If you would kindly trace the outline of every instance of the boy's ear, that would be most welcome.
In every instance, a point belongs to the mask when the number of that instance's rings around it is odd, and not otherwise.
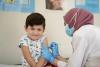
[[[24,24],[24,29],[26,29],[26,26]]]
[[[26,31],[26,26],[24,24],[24,28]]]

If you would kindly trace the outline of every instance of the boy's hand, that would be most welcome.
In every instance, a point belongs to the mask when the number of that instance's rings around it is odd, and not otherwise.
[[[53,56],[56,57],[59,55],[58,46],[59,45],[55,42],[53,42],[50,44],[50,48],[52,51]]]

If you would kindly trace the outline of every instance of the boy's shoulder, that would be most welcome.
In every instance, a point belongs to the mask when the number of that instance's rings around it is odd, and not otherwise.
[[[30,40],[26,34],[24,35],[20,38],[20,42],[23,42],[28,44],[30,41]]]
[[[24,35],[22,36],[21,37],[18,45],[21,49],[21,46],[25,45],[23,46],[28,46],[27,43],[28,45],[28,40],[27,35]]]
[[[21,36],[20,40],[28,39],[27,35],[25,34],[22,36]]]

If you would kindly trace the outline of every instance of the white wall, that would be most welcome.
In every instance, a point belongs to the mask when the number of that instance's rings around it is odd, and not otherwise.
[[[0,12],[0,63],[12,64],[16,64],[19,63],[21,53],[18,47],[17,48],[17,44],[21,36],[22,34],[23,36],[24,31],[24,27],[25,19],[29,13],[25,13],[11,12]],[[70,43],[70,39],[69,37],[65,35],[63,20],[63,16],[65,13],[66,12],[71,8],[74,7],[74,0],[65,0],[64,9],[65,10],[60,11],[56,11],[46,10],[45,7],[45,0],[35,0],[35,3],[36,7],[35,12],[39,12],[43,14],[45,16],[46,20],[46,32],[45,32],[48,36],[48,38],[49,42],[54,41],[58,42],[59,44],[59,49],[61,56],[65,57],[69,57],[71,55],[72,51],[72,49]],[[100,14],[95,14],[95,19],[96,23],[95,24],[99,26],[100,26],[99,20]]]
[[[20,51],[17,46],[17,44],[21,35],[21,33],[22,35],[24,31],[24,27],[23,24],[24,26],[24,21],[26,17],[27,14],[16,13],[12,12],[14,13],[10,12],[0,12],[0,63],[15,64],[16,62],[16,65],[19,61],[20,57]]]

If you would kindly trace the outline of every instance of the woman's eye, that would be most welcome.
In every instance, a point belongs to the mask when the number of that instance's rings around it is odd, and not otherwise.
[[[64,26],[66,26],[66,23],[64,21]]]

